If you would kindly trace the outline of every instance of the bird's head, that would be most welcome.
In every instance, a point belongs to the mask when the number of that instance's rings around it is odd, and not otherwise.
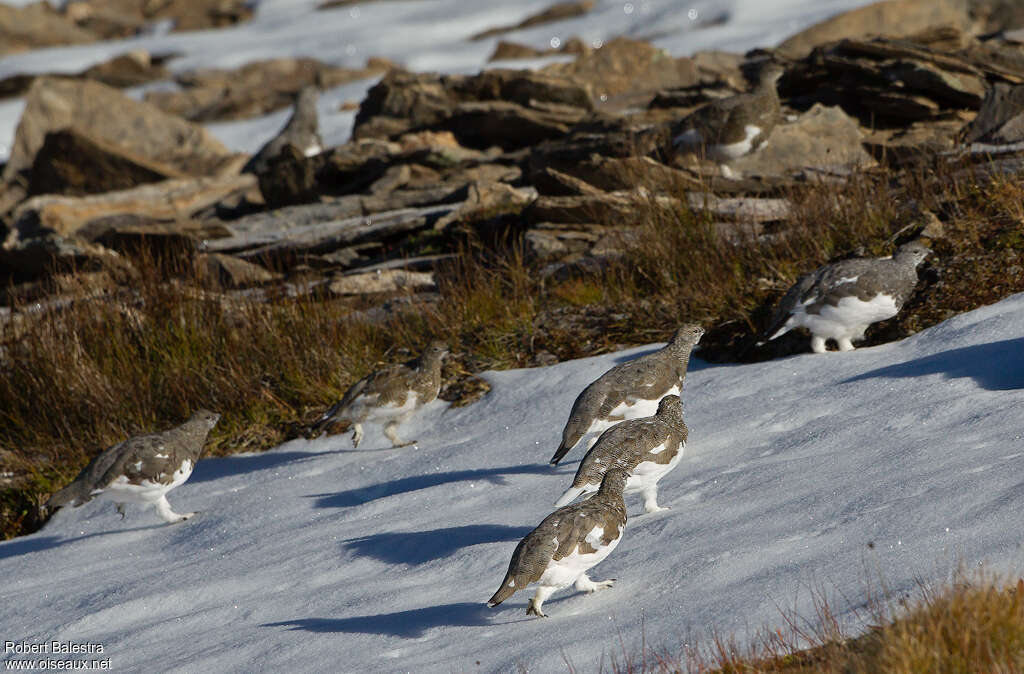
[[[221,417],[221,415],[206,409],[198,409],[191,417],[189,421],[203,425],[208,430],[212,429],[218,422]]]
[[[915,267],[919,264],[932,252],[929,248],[919,241],[912,241],[899,247],[894,257],[897,261],[910,263]]]
[[[674,346],[691,348],[698,343],[700,339],[705,333],[704,328],[695,323],[688,323],[678,328],[669,342]]]
[[[774,87],[778,81],[785,73],[785,68],[779,63],[772,61],[768,61],[763,65],[758,73],[758,80],[761,85]]]
[[[429,344],[423,353],[424,360],[433,361],[443,359],[445,355],[450,353],[448,346],[445,342],[436,339]]]
[[[683,414],[683,408],[681,398],[677,395],[667,395],[660,400],[657,412],[657,416],[668,416],[677,417],[681,419]]]

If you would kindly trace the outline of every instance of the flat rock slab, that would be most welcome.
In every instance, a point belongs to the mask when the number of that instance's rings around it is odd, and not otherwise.
[[[347,274],[333,280],[328,285],[328,290],[334,295],[351,295],[374,294],[403,291],[419,291],[436,289],[436,284],[433,273],[400,269],[390,269],[361,273]]]
[[[131,189],[83,197],[69,197],[45,195],[34,197],[21,204],[14,212],[15,228],[19,230],[43,228],[64,235],[74,233],[84,225],[99,218],[121,214],[135,214],[156,220],[175,221],[182,220],[233,195],[246,192],[256,186],[256,178],[249,174],[215,178],[194,178],[171,180],[145,185]]]
[[[241,168],[244,158],[231,152],[202,127],[165,113],[150,105],[133,100],[114,88],[92,81],[45,77],[36,80],[28,92],[24,111],[18,125],[10,157],[3,174],[5,181],[30,168],[37,153],[43,145],[47,134],[73,125],[91,137],[121,147],[137,156],[169,165],[187,175],[204,176],[235,172]]]
[[[758,152],[728,163],[729,170],[742,174],[783,176],[808,170],[845,173],[854,168],[861,168],[873,165],[876,161],[862,148],[863,136],[856,121],[837,107],[827,107],[816,103],[811,109],[800,115],[796,122],[776,125]]]

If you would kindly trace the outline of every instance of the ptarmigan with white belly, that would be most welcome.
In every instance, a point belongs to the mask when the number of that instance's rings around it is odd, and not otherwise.
[[[175,523],[189,518],[196,513],[180,514],[173,512],[165,494],[187,481],[200,456],[207,436],[220,418],[219,414],[201,409],[182,425],[163,432],[133,437],[107,449],[93,459],[69,485],[52,495],[46,505],[48,510],[67,505],[79,506],[99,496],[116,502],[117,510],[124,517],[124,504],[129,502],[155,506],[158,513],[167,523]]]
[[[577,590],[589,593],[612,586],[615,580],[593,581],[587,575],[588,570],[605,559],[619,543],[627,520],[623,492],[628,474],[619,468],[607,472],[596,495],[580,503],[560,508],[546,518],[517,545],[501,586],[488,602],[488,606],[494,607],[532,583],[538,583],[538,587],[527,608],[527,615],[546,617],[542,609],[542,603],[556,591],[574,584]]]
[[[662,398],[668,395],[680,395],[692,350],[704,333],[704,329],[695,324],[687,324],[678,329],[668,344],[658,351],[613,367],[585,388],[576,399],[564,428],[562,441],[549,462],[555,466],[585,436],[591,445],[603,431],[621,421],[651,416],[655,413]]]
[[[677,465],[682,457],[689,430],[683,420],[682,400],[674,394],[662,398],[655,416],[622,422],[605,431],[583,459],[576,473],[572,485],[556,502],[555,506],[564,506],[583,494],[598,490],[604,476],[610,469],[623,469],[629,474],[624,493],[641,493],[644,500],[644,509],[647,514],[668,509],[657,505],[657,483]]]
[[[353,429],[353,445],[357,448],[363,436],[362,424],[369,421],[384,424],[384,433],[394,448],[409,445],[416,441],[404,442],[397,436],[397,427],[419,408],[437,398],[441,384],[441,371],[443,358],[448,352],[447,345],[436,340],[430,344],[421,356],[406,363],[393,365],[371,373],[351,386],[340,401],[323,414],[313,426],[313,432],[318,433],[339,422],[351,422]]]
[[[775,84],[785,72],[780,65],[769,62],[762,66],[758,84],[752,92],[739,94],[714,101],[697,110],[673,126],[673,144],[678,150],[694,152],[716,162],[727,162],[750,153],[762,145],[781,117],[781,107]]]
[[[812,334],[811,347],[815,353],[825,353],[827,339],[835,339],[840,351],[854,350],[852,340],[862,340],[868,325],[896,316],[913,291],[918,281],[916,268],[931,251],[917,240],[901,246],[892,258],[844,260],[824,266],[800,278],[781,300],[770,326],[765,332],[770,341],[797,327],[807,327]]]

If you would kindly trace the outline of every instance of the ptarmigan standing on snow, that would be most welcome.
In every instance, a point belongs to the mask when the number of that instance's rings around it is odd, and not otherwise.
[[[562,442],[550,460],[550,464],[557,464],[585,435],[590,440],[595,439],[604,430],[621,421],[649,416],[655,413],[661,399],[668,395],[680,395],[692,349],[704,333],[704,329],[695,324],[687,324],[678,329],[668,344],[658,351],[613,367],[585,388],[575,401],[564,429]]]
[[[590,593],[612,586],[614,580],[592,581],[586,572],[607,557],[620,541],[627,519],[623,496],[628,473],[616,468],[607,472],[596,495],[580,503],[560,508],[546,518],[517,545],[501,586],[488,602],[488,606],[494,607],[533,582],[539,583],[535,595],[529,602],[527,614],[546,617],[542,609],[543,602],[554,592],[575,583],[576,589]]]
[[[359,380],[348,389],[343,398],[320,417],[313,427],[315,434],[338,422],[351,422],[353,427],[353,445],[357,447],[363,436],[362,423],[369,422],[384,423],[384,433],[394,447],[406,446],[416,441],[404,442],[397,436],[397,428],[418,408],[436,399],[441,385],[441,370],[443,358],[448,352],[447,344],[436,340],[417,358],[402,364],[396,364],[374,372]]]
[[[912,293],[918,280],[916,268],[931,251],[919,241],[913,241],[901,246],[892,258],[844,260],[824,266],[800,278],[781,300],[769,328],[765,332],[770,341],[794,328],[804,326],[812,333],[811,346],[814,353],[825,353],[827,339],[836,339],[840,351],[854,350],[852,341],[863,339],[865,331],[869,325],[895,316]]]
[[[615,468],[625,470],[629,474],[624,493],[640,492],[644,499],[644,509],[647,514],[668,509],[657,505],[657,482],[678,464],[682,457],[688,433],[683,417],[682,399],[675,395],[669,395],[661,399],[656,415],[650,417],[622,422],[605,431],[584,457],[577,471],[571,486],[556,502],[555,506],[565,506],[580,495],[597,491],[606,472]]]
[[[202,451],[206,438],[219,419],[219,414],[201,409],[182,425],[163,432],[133,437],[107,449],[93,459],[69,485],[52,495],[46,505],[49,510],[68,504],[79,506],[99,496],[115,502],[119,513],[124,517],[124,504],[129,502],[155,506],[159,515],[169,524],[190,518],[196,513],[177,514],[173,511],[166,497],[168,492],[184,483],[189,477]]]

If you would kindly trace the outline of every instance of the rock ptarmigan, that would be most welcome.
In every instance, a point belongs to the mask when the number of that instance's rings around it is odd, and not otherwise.
[[[639,492],[643,495],[645,512],[650,513],[669,509],[657,505],[657,482],[674,468],[682,458],[688,431],[683,419],[682,401],[677,395],[669,395],[661,399],[655,416],[622,422],[605,431],[584,457],[570,487],[556,502],[555,506],[564,506],[583,494],[598,490],[605,474],[612,469],[623,469],[629,474],[623,493]]]
[[[270,160],[280,154],[288,144],[292,146],[307,157],[321,153],[324,148],[319,132],[317,105],[319,94],[315,86],[310,85],[303,88],[298,94],[292,115],[278,134],[259,149],[243,168],[243,172],[263,173],[268,167]]]
[[[770,341],[794,328],[804,326],[812,333],[811,346],[814,353],[825,353],[827,339],[835,339],[841,351],[854,350],[852,341],[862,339],[869,325],[895,316],[912,293],[918,281],[916,268],[931,251],[919,241],[913,241],[899,247],[895,255],[890,258],[844,260],[824,266],[800,278],[781,300],[769,328],[765,332]]]
[[[115,502],[118,512],[124,517],[124,504],[129,502],[155,506],[158,514],[169,524],[191,518],[195,513],[178,514],[173,511],[166,497],[168,492],[184,483],[189,477],[202,452],[206,438],[219,419],[221,415],[201,408],[184,424],[163,432],[133,437],[107,449],[93,459],[71,483],[51,496],[46,505],[48,510],[69,504],[79,506],[99,496]]]
[[[374,372],[361,379],[351,386],[341,400],[324,413],[312,427],[315,434],[339,422],[350,422],[353,427],[353,445],[357,448],[363,436],[362,424],[366,422],[383,423],[385,435],[395,448],[410,445],[416,441],[403,442],[397,435],[397,428],[418,408],[436,399],[441,385],[441,370],[443,358],[448,352],[447,344],[436,340],[417,358],[403,364],[396,364]]]
[[[500,587],[487,603],[492,608],[535,581],[539,584],[535,594],[528,603],[527,615],[546,617],[542,609],[543,602],[554,592],[575,583],[575,589],[589,593],[612,586],[614,580],[592,581],[587,574],[588,570],[605,559],[619,543],[627,520],[623,491],[627,478],[626,471],[616,468],[607,472],[596,495],[579,503],[560,508],[548,516],[518,544],[512,556],[507,573]]]
[[[781,117],[781,109],[776,87],[777,82],[785,70],[775,62],[768,62],[761,67],[758,84],[752,92],[732,96],[714,101],[698,109],[673,126],[673,145],[680,150],[698,153],[715,162],[726,162],[748,154],[762,144]]]
[[[688,324],[679,328],[665,347],[656,352],[613,367],[585,388],[576,399],[564,428],[562,441],[549,462],[555,466],[585,435],[591,444],[601,432],[620,421],[644,417],[654,414],[663,396],[680,394],[692,349],[704,333],[704,329],[695,324]]]

